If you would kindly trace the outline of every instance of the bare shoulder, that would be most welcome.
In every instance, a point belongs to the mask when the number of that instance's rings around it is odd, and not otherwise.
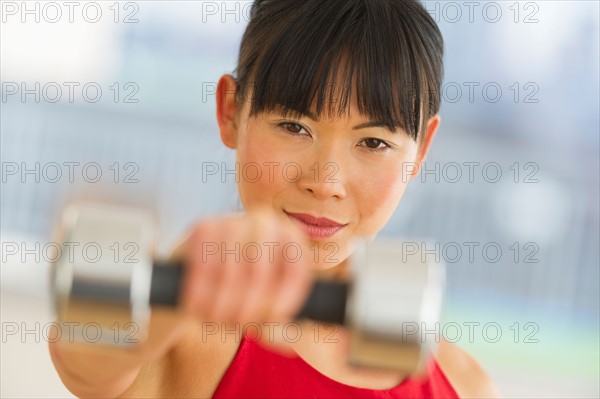
[[[443,339],[441,340],[437,356],[437,360],[440,367],[459,396],[461,398],[500,398],[500,392],[487,373],[473,357],[457,346]]]
[[[136,378],[132,384],[119,398],[144,398],[175,397],[186,398],[211,397],[234,357],[240,344],[240,337],[235,337],[227,340],[223,339],[224,334],[208,334],[201,322],[195,321],[182,326],[183,331],[162,355],[143,364]],[[226,331],[233,331],[232,326]]]

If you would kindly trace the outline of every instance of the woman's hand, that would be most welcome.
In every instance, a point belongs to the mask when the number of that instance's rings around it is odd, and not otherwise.
[[[304,234],[286,218],[279,216],[269,209],[259,209],[240,215],[217,218],[198,223],[178,251],[182,256],[185,266],[182,289],[182,304],[185,312],[207,322],[246,323],[260,323],[266,321],[290,322],[300,310],[307,299],[313,279],[314,262],[307,250],[309,243]],[[278,342],[269,342],[277,346]]]

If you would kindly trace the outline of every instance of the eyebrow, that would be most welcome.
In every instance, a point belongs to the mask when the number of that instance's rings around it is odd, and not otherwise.
[[[389,132],[393,134],[398,132],[398,130],[391,130],[387,124],[383,121],[369,121],[357,125],[351,128],[353,130],[357,130],[370,127],[384,127]],[[301,115],[307,116],[307,117],[316,122],[319,122],[319,119],[316,115],[309,111],[305,112],[297,112]]]

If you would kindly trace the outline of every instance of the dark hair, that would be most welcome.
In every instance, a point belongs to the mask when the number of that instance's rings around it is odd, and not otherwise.
[[[443,39],[438,27],[419,1],[415,0],[256,0],[251,9],[251,18],[242,39],[238,63],[233,75],[237,81],[237,100],[243,100],[252,88],[251,117],[263,111],[279,111],[285,115],[308,115],[316,96],[316,109],[319,117],[326,103],[329,118],[337,111],[338,116],[348,109],[350,99],[356,89],[356,100],[359,112],[376,121],[382,121],[393,131],[398,127],[403,128],[416,142],[426,121],[440,110],[440,87],[443,77]],[[339,103],[336,111],[332,105]]]

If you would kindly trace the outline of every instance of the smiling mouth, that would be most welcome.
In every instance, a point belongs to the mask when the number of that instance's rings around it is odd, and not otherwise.
[[[284,213],[312,239],[319,239],[331,237],[344,227],[348,224],[341,224],[326,218],[317,218],[311,215],[305,214],[288,213],[285,209]]]

